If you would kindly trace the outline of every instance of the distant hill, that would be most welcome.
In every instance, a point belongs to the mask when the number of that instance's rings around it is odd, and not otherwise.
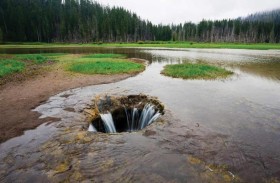
[[[271,10],[272,11],[261,12],[253,14],[250,15],[244,18],[245,20],[252,21],[270,22],[279,23],[280,21],[280,7],[279,9]]]
[[[188,41],[211,42],[228,42],[261,43],[266,42],[275,43],[279,43],[280,39],[280,23],[279,19],[280,13],[280,9],[254,14],[244,18],[219,20],[204,20],[196,24],[189,22],[177,25],[154,25],[148,20],[144,20],[132,12],[121,7],[114,7],[110,8],[89,0],[0,0],[0,42],[76,42],[80,43],[93,42],[126,42],[149,41]]]

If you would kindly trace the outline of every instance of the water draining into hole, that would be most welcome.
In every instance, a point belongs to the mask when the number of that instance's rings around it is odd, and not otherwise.
[[[126,115],[127,115],[128,131],[133,131],[140,130],[144,128],[149,125],[159,117],[160,117],[160,113],[159,112],[155,110],[155,106],[151,104],[146,104],[143,109],[142,112],[137,109],[138,108],[132,108],[134,109],[129,112],[125,107]],[[140,115],[140,119],[139,117]]]
[[[93,132],[97,132],[96,128],[91,124],[90,123],[88,130],[88,131]]]
[[[112,115],[113,114],[109,113],[107,114],[101,114],[101,118],[103,122],[105,129],[107,133],[115,133],[117,132],[115,126]]]
[[[144,129],[146,127],[151,124],[160,117],[163,113],[163,107],[158,100],[152,99],[146,96],[131,96],[112,99],[106,95],[103,99],[99,99],[95,104],[95,107],[88,111],[93,117],[88,128],[88,131],[93,132],[116,133],[123,132],[132,132]]]
[[[131,109],[127,109],[125,106],[124,108],[126,119],[127,126],[124,130],[124,131],[129,132],[140,130],[141,130],[152,123],[153,122],[160,117],[161,114],[157,111],[156,110],[154,105],[150,104],[146,104],[142,110],[140,108],[140,110],[136,108]],[[106,113],[108,114],[100,114],[106,133],[115,133],[117,132],[115,124],[116,123],[113,119],[113,117],[111,113]],[[92,126],[94,128],[91,123],[91,132],[96,130],[92,130]]]

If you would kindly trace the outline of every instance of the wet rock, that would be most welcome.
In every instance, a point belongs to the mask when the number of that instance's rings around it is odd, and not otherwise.
[[[152,136],[156,134],[156,131],[148,130],[147,130],[142,134],[145,136]]]
[[[75,112],[75,109],[73,108],[66,108],[63,110],[70,112]]]
[[[153,104],[158,111],[163,114],[164,112],[164,105],[159,101],[158,101],[156,97],[152,97],[144,95],[138,95],[118,96],[110,96],[104,95],[106,96],[100,96],[96,97],[93,101],[93,105],[90,106],[90,108],[86,108],[85,112],[91,115],[92,116],[99,115],[97,114],[101,113],[111,112],[121,107],[134,108],[132,107],[138,108],[142,108],[148,103]]]
[[[59,97],[62,97],[67,98],[71,96],[73,94],[64,94]]]
[[[64,163],[59,164],[55,169],[55,174],[62,173],[71,169],[71,165],[68,165],[68,164],[64,162]]]

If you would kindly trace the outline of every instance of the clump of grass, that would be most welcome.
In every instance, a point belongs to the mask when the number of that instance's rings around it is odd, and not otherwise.
[[[47,57],[42,55],[43,54],[19,54],[21,55],[17,55],[16,58],[20,60],[25,60],[34,62],[36,64],[41,64],[47,61],[48,59]]]
[[[25,64],[22,62],[15,60],[10,59],[8,60],[0,60],[0,78],[12,73],[19,72],[23,71],[25,67]]]
[[[142,71],[144,69],[144,65],[137,63],[132,62],[128,60],[122,59],[103,59],[95,60],[81,59],[77,62],[69,65],[68,70],[79,73],[86,74],[114,74],[129,73],[133,73]]]
[[[91,55],[87,55],[82,58],[126,58],[126,55],[120,54],[89,54]]]
[[[184,63],[186,64],[181,64],[169,65],[165,66],[164,71],[163,69],[162,74],[176,78],[191,79],[209,79],[224,78],[234,73],[223,68],[218,67],[204,64],[198,64]]]
[[[49,57],[54,57],[67,55],[67,53],[43,53],[42,56]]]

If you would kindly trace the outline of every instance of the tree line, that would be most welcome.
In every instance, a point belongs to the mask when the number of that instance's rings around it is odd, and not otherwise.
[[[190,22],[177,25],[154,25],[148,20],[144,20],[135,14],[121,7],[114,7],[110,8],[93,1],[87,0],[0,0],[0,42],[80,42],[84,43],[91,42],[126,42],[149,41],[189,41],[212,42],[264,42],[279,43],[280,39],[280,10],[276,10],[268,12],[251,15],[245,18],[241,18],[230,20],[219,20],[213,21],[207,20],[203,20],[197,24]]]
[[[244,18],[231,19],[217,20],[213,21],[209,20],[203,20],[197,24],[190,22],[183,24],[185,25],[179,24],[181,25],[172,26],[172,40],[189,41],[215,42],[232,42],[255,43],[279,43],[280,39],[280,9],[271,11],[253,14],[248,16]]]

